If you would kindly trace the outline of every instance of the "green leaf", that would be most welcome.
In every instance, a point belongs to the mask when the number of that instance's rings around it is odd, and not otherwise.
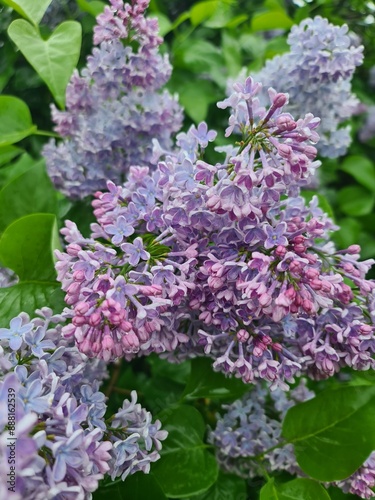
[[[375,387],[364,386],[360,387],[341,387],[327,390],[319,394],[313,399],[295,406],[288,411],[283,423],[282,432],[285,439],[294,445],[297,462],[304,472],[310,476],[321,481],[334,481],[347,478],[361,466],[375,448]]]
[[[50,4],[52,0],[1,0],[4,4],[9,6],[17,12],[23,17],[29,20],[36,26],[38,25]]]
[[[208,0],[197,3],[191,8],[190,12],[190,16],[191,22],[193,26],[197,26],[207,19],[209,19],[215,12],[219,4],[218,0]]]
[[[34,125],[33,126],[31,115],[28,106],[21,100],[15,97],[9,96],[0,96],[0,146],[5,146],[10,145],[19,141],[34,133],[38,128]]]
[[[351,218],[345,218],[339,220],[338,224],[341,228],[333,234],[333,239],[336,243],[341,249],[346,248],[352,244],[357,244],[361,233],[361,225],[357,219]]]
[[[21,282],[26,281],[34,281],[41,282],[55,281],[56,273],[54,267],[54,263],[53,250],[58,247],[54,245],[58,234],[55,215],[50,214],[33,214],[21,218],[12,223],[4,232],[0,240],[0,260],[5,267],[9,267],[17,274]]]
[[[25,282],[9,287],[0,289],[0,326],[7,327],[11,319],[21,312],[27,312],[32,318],[36,309],[43,307],[50,307],[56,313],[61,313],[65,305],[64,300],[64,295],[58,283],[40,282]]]
[[[0,183],[1,189],[7,184],[17,177],[26,172],[36,164],[35,160],[28,154],[24,153],[18,160],[8,165],[4,166],[0,169]]]
[[[372,162],[367,158],[363,156],[355,155],[346,157],[341,166],[341,170],[345,171],[356,179],[358,183],[362,184],[363,186],[372,191],[375,192],[375,168]]]
[[[259,500],[279,500],[278,492],[273,478],[272,478],[261,488],[260,493]]]
[[[8,29],[9,36],[18,47],[22,53],[35,70],[44,81],[50,90],[59,106],[63,108],[65,103],[65,90],[74,69],[78,61],[80,53],[82,33],[81,25],[77,22],[73,21],[67,21],[60,24],[47,40],[42,39],[36,28],[26,21],[20,19],[12,22]]]
[[[16,157],[20,155],[23,151],[22,149],[15,146],[10,145],[6,146],[0,147],[0,167],[7,164],[11,161]],[[1,170],[0,170],[0,176],[1,174]]]
[[[242,64],[242,58],[240,45],[238,42],[238,37],[233,35],[227,31],[222,31],[222,50],[229,76],[237,76],[241,70]]]
[[[263,486],[260,492],[260,500],[329,500],[330,497],[325,488],[317,482],[310,479],[300,478],[282,484],[276,485],[273,478]]]
[[[249,387],[240,380],[233,377],[226,377],[223,373],[214,371],[212,367],[212,360],[203,357],[193,359],[191,363],[191,373],[183,395],[185,399],[207,398],[212,399],[237,399],[241,397],[249,391]]]
[[[112,481],[105,485],[100,485],[99,489],[93,494],[93,500],[108,500],[109,497],[112,500],[143,500],[147,499],[158,500],[167,500],[167,499],[152,473],[148,474],[144,474],[143,472],[138,472],[127,477],[125,481],[117,480],[113,485]],[[152,471],[153,466],[151,466]]]
[[[200,83],[193,86],[187,82],[180,87],[178,91],[179,93],[179,100],[185,111],[194,122],[199,122],[205,119],[207,115],[209,105],[216,100],[212,84],[208,81],[202,80],[198,82]]]
[[[247,500],[246,484],[245,480],[240,478],[237,476],[229,474],[224,474],[223,472],[219,471],[218,479],[211,488],[210,488],[204,493],[200,495],[192,497],[188,500],[226,500],[230,499],[241,500]]]
[[[218,473],[218,467],[215,457],[207,450],[207,446],[203,442],[203,437],[205,430],[205,425],[201,414],[193,407],[183,405],[174,410],[166,410],[159,416],[163,424],[163,428],[169,432],[168,439],[164,441],[160,460],[153,465],[153,472],[158,482],[161,486],[166,496],[173,498],[183,498],[202,493],[212,486],[217,479]]]
[[[55,216],[51,214],[34,214],[19,219],[7,227],[0,240],[0,260],[4,266],[12,269],[19,277],[19,283],[14,286],[0,289],[0,324],[7,324],[11,318],[23,311],[33,315],[36,308],[47,306],[60,313],[64,305],[63,300],[64,295],[55,279],[56,275],[54,265],[53,250],[58,247],[58,235]]]
[[[293,24],[292,19],[282,10],[277,9],[261,13],[258,13],[253,16],[251,25],[252,31],[266,31],[276,29],[289,29]]]
[[[369,214],[372,210],[374,206],[375,200],[375,194],[362,187],[358,186],[347,186],[340,190],[337,198],[341,210],[346,214],[354,216],[361,216]]]
[[[95,17],[97,16],[103,11],[106,4],[104,2],[97,0],[90,1],[86,0],[77,0],[77,3],[80,9],[84,12],[86,12]]]
[[[45,170],[44,160],[41,160],[12,180],[0,191],[0,233],[13,221],[25,215],[32,213],[57,213],[57,195]]]

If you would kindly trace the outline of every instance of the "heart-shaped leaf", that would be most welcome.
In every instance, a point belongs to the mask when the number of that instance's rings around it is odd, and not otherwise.
[[[7,5],[17,12],[23,17],[28,19],[37,26],[41,20],[52,0],[32,0],[34,1],[26,0],[1,0],[3,4]]]
[[[62,311],[64,304],[63,299],[64,295],[56,278],[56,273],[54,266],[53,250],[59,247],[58,234],[55,215],[50,214],[34,214],[20,218],[7,227],[0,240],[0,260],[3,265],[13,270],[19,278],[19,283],[14,286],[0,289],[0,324],[6,326],[10,319],[23,311],[32,315],[36,308],[47,306],[58,312]]]
[[[65,102],[65,90],[74,69],[78,61],[80,53],[82,34],[82,29],[80,23],[73,21],[67,21],[60,24],[48,39],[44,40],[40,35],[37,29],[25,20],[19,19],[12,22],[8,29],[9,36],[18,47],[22,53],[35,70],[44,81],[50,90],[59,106],[63,109]]]
[[[0,96],[0,147],[10,145],[17,142],[34,133],[38,128],[33,124],[29,108],[22,100],[12,96]]]

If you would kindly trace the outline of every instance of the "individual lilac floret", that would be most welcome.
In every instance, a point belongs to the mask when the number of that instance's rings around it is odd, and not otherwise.
[[[266,62],[264,68],[255,76],[266,86],[272,86],[283,92],[288,92],[290,100],[286,110],[295,115],[299,115],[307,109],[321,118],[320,134],[321,138],[318,147],[319,153],[325,157],[336,157],[344,154],[351,142],[350,127],[341,124],[353,115],[362,111],[359,101],[351,91],[351,81],[354,71],[363,62],[363,46],[355,44],[349,35],[347,25],[335,26],[319,16],[312,19],[304,19],[298,26],[293,26],[287,40],[291,50]],[[262,95],[261,103],[266,102],[266,96]]]
[[[11,498],[30,500],[45,498],[91,498],[91,493],[98,488],[98,483],[106,474],[116,476],[119,469],[115,464],[118,453],[115,447],[123,447],[130,439],[137,452],[127,458],[126,465],[121,464],[122,478],[139,470],[148,473],[151,463],[158,459],[162,441],[168,433],[160,430],[160,421],[152,422],[152,415],[136,403],[136,392],[132,392],[132,402],[125,400],[121,409],[109,421],[104,419],[107,408],[105,395],[98,389],[106,374],[102,362],[89,359],[61,337],[61,324],[63,320],[62,315],[53,315],[51,310],[44,308],[36,312],[39,316],[31,320],[25,312],[13,319],[9,329],[2,329],[3,336],[0,340],[0,463],[9,463],[9,439],[16,439],[17,475],[15,493]],[[15,431],[9,428],[9,394],[14,398],[14,413]],[[6,490],[8,477],[0,471],[0,493]],[[17,346],[9,332],[17,332]]]
[[[154,19],[146,19],[144,13],[149,1],[137,0],[129,4],[116,0],[111,0],[111,4],[97,18],[97,25],[94,29],[94,43],[98,45],[87,59],[87,64],[80,75],[75,71],[67,88],[65,112],[54,109],[52,113],[56,131],[64,138],[62,142],[51,141],[45,146],[43,153],[46,159],[48,172],[56,187],[69,197],[77,200],[104,188],[108,179],[118,183],[124,181],[130,165],[145,164],[151,165],[152,140],[157,140],[163,149],[170,149],[172,135],[181,128],[182,113],[176,99],[162,88],[170,77],[171,69],[167,55],[161,55],[158,49],[162,40],[158,35],[158,22]]]

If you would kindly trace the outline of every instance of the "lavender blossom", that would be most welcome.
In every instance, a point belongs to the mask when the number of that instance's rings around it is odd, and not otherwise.
[[[92,492],[98,488],[98,482],[107,474],[113,476],[122,475],[123,480],[128,475],[140,470],[148,473],[151,463],[159,459],[160,443],[168,434],[160,429],[160,421],[152,422],[152,415],[136,403],[136,392],[132,392],[132,402],[125,400],[123,406],[109,421],[104,419],[107,407],[104,394],[98,388],[106,374],[100,361],[89,360],[61,336],[62,315],[54,315],[48,308],[37,311],[39,316],[31,320],[25,312],[12,319],[9,329],[2,328],[4,338],[0,340],[0,464],[9,458],[8,416],[7,406],[9,394],[14,394],[15,406],[14,420],[15,424],[17,471],[15,491],[10,498],[30,500],[46,498],[90,498]],[[130,438],[137,452],[121,464],[121,475],[117,466],[118,451]],[[7,476],[0,472],[0,492],[7,491]],[[17,333],[17,346],[12,343],[13,337],[9,332]]]
[[[74,223],[68,221],[62,232],[68,244],[65,252],[57,252],[57,269],[68,307],[63,314],[71,321],[61,330],[65,338],[74,339],[79,350],[89,356],[109,360],[124,356],[127,360],[154,352],[173,361],[196,356],[210,356],[215,369],[240,378],[247,383],[265,379],[273,390],[279,387],[285,389],[302,373],[317,379],[331,377],[344,366],[365,370],[374,367],[375,335],[368,314],[373,312],[375,283],[365,277],[373,261],[360,262],[358,245],[337,252],[330,240],[330,232],[337,228],[318,206],[316,197],[308,205],[299,194],[301,187],[308,185],[320,163],[316,161],[319,119],[310,114],[296,120],[282,109],[288,105],[288,95],[269,89],[269,107],[261,106],[262,85],[250,78],[233,85],[233,93],[218,106],[232,109],[226,134],[243,133],[239,146],[227,148],[224,162],[212,165],[205,161],[198,130],[214,139],[204,126],[178,134],[176,152],[165,153],[154,173],[143,167],[131,167],[128,181],[122,186],[108,182],[108,192],[97,192],[93,204],[96,220],[90,238],[83,238]],[[125,220],[134,231],[123,243],[113,244],[113,229],[120,219]],[[347,278],[355,285],[352,290],[346,283]]]
[[[162,40],[157,33],[158,27],[156,19],[146,19],[143,14],[149,2],[140,0],[128,4],[113,0],[97,18],[97,25],[94,29],[94,43],[99,46],[94,49],[80,75],[75,71],[67,88],[66,111],[59,111],[53,107],[52,117],[56,125],[55,130],[63,137],[63,142],[50,141],[45,147],[43,153],[46,159],[48,172],[56,187],[69,197],[75,199],[82,198],[104,188],[108,179],[118,183],[124,180],[130,165],[145,164],[151,165],[152,139],[157,139],[164,149],[171,148],[171,135],[181,127],[182,115],[181,110],[175,98],[162,88],[169,78],[171,69],[167,56],[159,55],[158,48]]]
[[[267,61],[264,67],[256,76],[264,85],[276,87],[282,92],[289,92],[290,102],[285,110],[298,115],[306,109],[321,118],[320,137],[318,149],[321,156],[332,158],[343,155],[351,143],[350,126],[341,126],[344,121],[361,111],[359,100],[351,91],[351,80],[356,67],[363,62],[363,46],[354,44],[353,39],[349,36],[347,25],[337,26],[330,24],[327,20],[318,16],[313,19],[305,19],[297,26],[293,26],[287,40],[291,51]]]

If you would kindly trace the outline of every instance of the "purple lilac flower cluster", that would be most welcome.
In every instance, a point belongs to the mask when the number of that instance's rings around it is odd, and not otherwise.
[[[287,40],[291,50],[268,61],[264,67],[256,76],[264,85],[277,87],[281,91],[290,93],[290,102],[286,110],[297,116],[307,109],[321,118],[319,152],[322,156],[331,158],[344,155],[351,142],[350,127],[340,125],[347,119],[361,111],[359,100],[351,91],[351,80],[355,69],[363,62],[363,47],[348,32],[348,25],[334,26],[325,19],[318,16],[313,19],[305,19],[297,26],[293,26]]]
[[[308,183],[319,163],[315,161],[318,119],[311,114],[296,120],[282,109],[288,102],[288,95],[269,89],[270,106],[264,109],[258,98],[262,86],[249,77],[244,84],[235,83],[233,94],[218,106],[232,109],[226,136],[240,130],[242,139],[238,146],[225,148],[226,160],[215,165],[204,162],[204,150],[217,135],[204,123],[178,135],[176,153],[167,152],[155,141],[154,157],[165,157],[151,174],[146,167],[132,167],[128,182],[121,187],[108,182],[108,192],[97,193],[93,204],[97,222],[92,225],[92,238],[83,238],[74,223],[68,221],[63,232],[68,244],[66,252],[58,252],[57,270],[69,307],[64,314],[73,321],[62,329],[65,337],[74,338],[79,349],[86,354],[107,360],[156,352],[172,361],[204,354],[214,359],[214,368],[248,381],[267,379],[273,389],[279,386],[286,389],[295,376],[304,373],[315,378],[329,377],[345,365],[361,371],[374,366],[373,353],[375,349],[374,327],[365,314],[373,308],[375,283],[364,278],[373,261],[360,262],[358,245],[337,252],[328,237],[334,225],[319,208],[315,198],[308,205],[299,194],[300,187]]]
[[[107,408],[105,395],[98,388],[107,375],[105,363],[99,360],[90,360],[61,337],[61,315],[53,315],[49,308],[36,311],[39,316],[31,320],[25,312],[12,319],[9,328],[0,328],[0,463],[4,465],[0,469],[0,497],[4,498],[9,495],[6,475],[9,450],[7,401],[9,388],[15,393],[16,485],[14,499],[36,500],[58,498],[88,499],[98,487],[98,483],[107,473],[113,479],[119,476],[124,480],[127,475],[140,471],[149,472],[150,464],[159,458],[160,442],[168,434],[160,429],[160,421],[152,422],[152,415],[138,404],[135,390],[131,394],[131,401],[125,400],[122,407],[111,417],[104,419]]]
[[[175,98],[161,89],[170,77],[171,69],[167,55],[160,55],[158,48],[162,40],[158,35],[158,24],[156,19],[146,19],[143,14],[150,1],[135,0],[125,5],[122,0],[111,0],[111,4],[97,17],[97,25],[94,30],[94,42],[97,46],[88,58],[87,65],[79,75],[77,71],[73,74],[66,93],[66,111],[59,111],[54,108],[52,114],[56,130],[64,140],[58,143],[52,139],[43,150],[49,175],[57,188],[70,198],[77,199],[93,194],[96,190],[105,188],[106,180],[110,179],[119,184],[124,180],[130,165],[150,164],[152,149],[151,139],[156,138],[165,147],[171,147],[171,135],[181,129],[182,111]]]
[[[215,446],[218,463],[226,471],[247,479],[264,475],[264,469],[269,473],[276,471],[286,471],[293,475],[304,476],[296,461],[293,444],[284,444],[281,435],[282,422],[287,410],[296,404],[312,399],[316,395],[306,387],[305,379],[301,379],[299,385],[288,393],[277,390],[270,393],[258,383],[251,392],[240,399],[229,405],[223,405],[224,414],[218,417],[216,428],[209,433],[208,441]],[[358,470],[347,479],[332,484],[342,489],[345,493],[349,492],[363,498],[368,499],[374,497],[375,493],[371,490],[375,485],[375,451]]]

